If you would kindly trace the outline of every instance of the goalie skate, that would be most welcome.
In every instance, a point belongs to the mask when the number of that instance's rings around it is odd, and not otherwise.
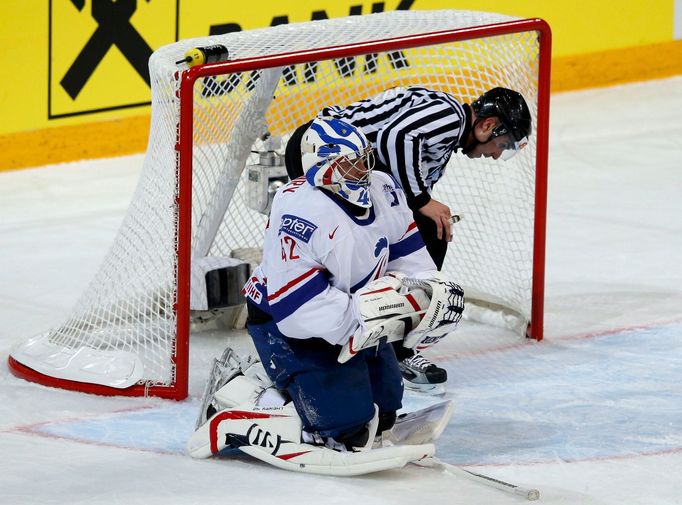
[[[433,363],[422,355],[418,353],[399,362],[399,367],[404,381],[404,385],[407,390],[433,395],[444,395],[446,391],[447,371]]]

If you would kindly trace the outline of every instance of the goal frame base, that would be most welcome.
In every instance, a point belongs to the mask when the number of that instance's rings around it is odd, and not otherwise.
[[[48,387],[104,396],[146,397],[151,396],[167,399],[182,400],[187,397],[187,391],[184,392],[184,396],[180,397],[183,392],[179,391],[177,387],[161,386],[154,386],[151,388],[147,385],[142,384],[136,385],[126,388],[119,388],[58,378],[46,375],[24,365],[16,360],[10,355],[8,358],[8,366],[13,375],[19,378]]]

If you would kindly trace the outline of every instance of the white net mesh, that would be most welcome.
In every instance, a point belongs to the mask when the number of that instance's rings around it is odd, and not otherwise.
[[[258,160],[252,152],[263,146],[258,138],[267,132],[287,138],[297,126],[309,120],[325,105],[343,105],[374,95],[392,86],[418,85],[447,91],[467,103],[494,86],[516,89],[525,96],[536,124],[538,76],[538,35],[533,31],[367,55],[200,79],[194,87],[192,210],[192,256],[229,256],[235,249],[260,247],[266,217],[246,207],[243,167]],[[150,60],[152,83],[152,126],[144,168],[127,216],[102,266],[67,322],[40,338],[52,349],[90,349],[127,352],[139,357],[143,370],[139,382],[163,385],[173,384],[175,373],[172,357],[176,348],[177,210],[176,147],[179,110],[177,61],[191,48],[223,43],[233,60],[503,22],[513,19],[496,14],[453,11],[397,12],[289,25],[183,41],[158,49]],[[452,156],[444,178],[436,185],[434,196],[465,217],[454,228],[454,236],[443,270],[477,298],[495,302],[518,314],[524,323],[530,320],[536,148],[534,134],[528,147],[510,161],[470,160],[459,153]],[[32,356],[31,366],[38,362],[41,356]],[[21,349],[13,354],[21,361]]]

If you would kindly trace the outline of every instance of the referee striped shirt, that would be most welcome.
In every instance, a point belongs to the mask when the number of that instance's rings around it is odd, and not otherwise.
[[[468,134],[470,110],[468,105],[459,103],[451,94],[419,87],[390,89],[373,98],[356,102],[346,107],[336,106],[327,107],[319,113],[318,117],[331,117],[343,120],[362,130],[375,148],[378,160],[376,169],[391,173],[399,182],[405,192],[409,206],[415,211],[430,201],[430,190],[443,174],[452,153],[460,147]]]

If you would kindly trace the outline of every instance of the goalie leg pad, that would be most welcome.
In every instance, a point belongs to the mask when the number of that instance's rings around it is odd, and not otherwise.
[[[273,387],[265,387],[264,384],[256,379],[242,375],[238,375],[231,380],[215,393],[213,404],[217,411],[235,407],[240,405],[249,404],[261,406],[282,406],[286,401],[284,397]]]
[[[289,440],[300,440],[302,426],[300,418],[291,403],[284,406],[262,408],[249,405],[226,409],[216,413],[194,432],[187,445],[188,452],[192,457],[202,459],[215,455],[228,448],[238,448],[243,445],[256,444],[263,444],[267,446],[274,446],[278,444],[278,438],[284,437]],[[275,439],[269,434],[276,433]],[[259,435],[259,429],[264,433]]]
[[[253,457],[279,468],[292,471],[325,475],[346,476],[360,475],[395,468],[399,468],[412,461],[416,461],[435,455],[435,447],[431,444],[386,447],[359,452],[344,452],[300,442],[300,420],[290,405],[279,408],[261,409],[256,408],[228,409],[215,415],[194,434],[188,445],[189,453],[196,458],[204,458],[218,453],[227,447],[236,448]]]
[[[323,447],[314,446],[282,440],[276,452],[259,445],[241,446],[240,450],[254,457],[279,468],[298,472],[325,475],[340,476],[352,476],[368,474],[385,470],[401,468],[410,462],[418,461],[432,456],[435,452],[434,444],[410,445],[399,445],[379,448],[361,452],[341,452]]]
[[[244,404],[264,404],[261,400],[266,399],[269,405],[283,405],[286,401],[273,386],[262,365],[258,360],[251,356],[242,359],[228,346],[219,359],[214,359],[213,364],[202,398],[202,403],[196,424],[196,428],[205,423],[208,418],[218,411]]]

